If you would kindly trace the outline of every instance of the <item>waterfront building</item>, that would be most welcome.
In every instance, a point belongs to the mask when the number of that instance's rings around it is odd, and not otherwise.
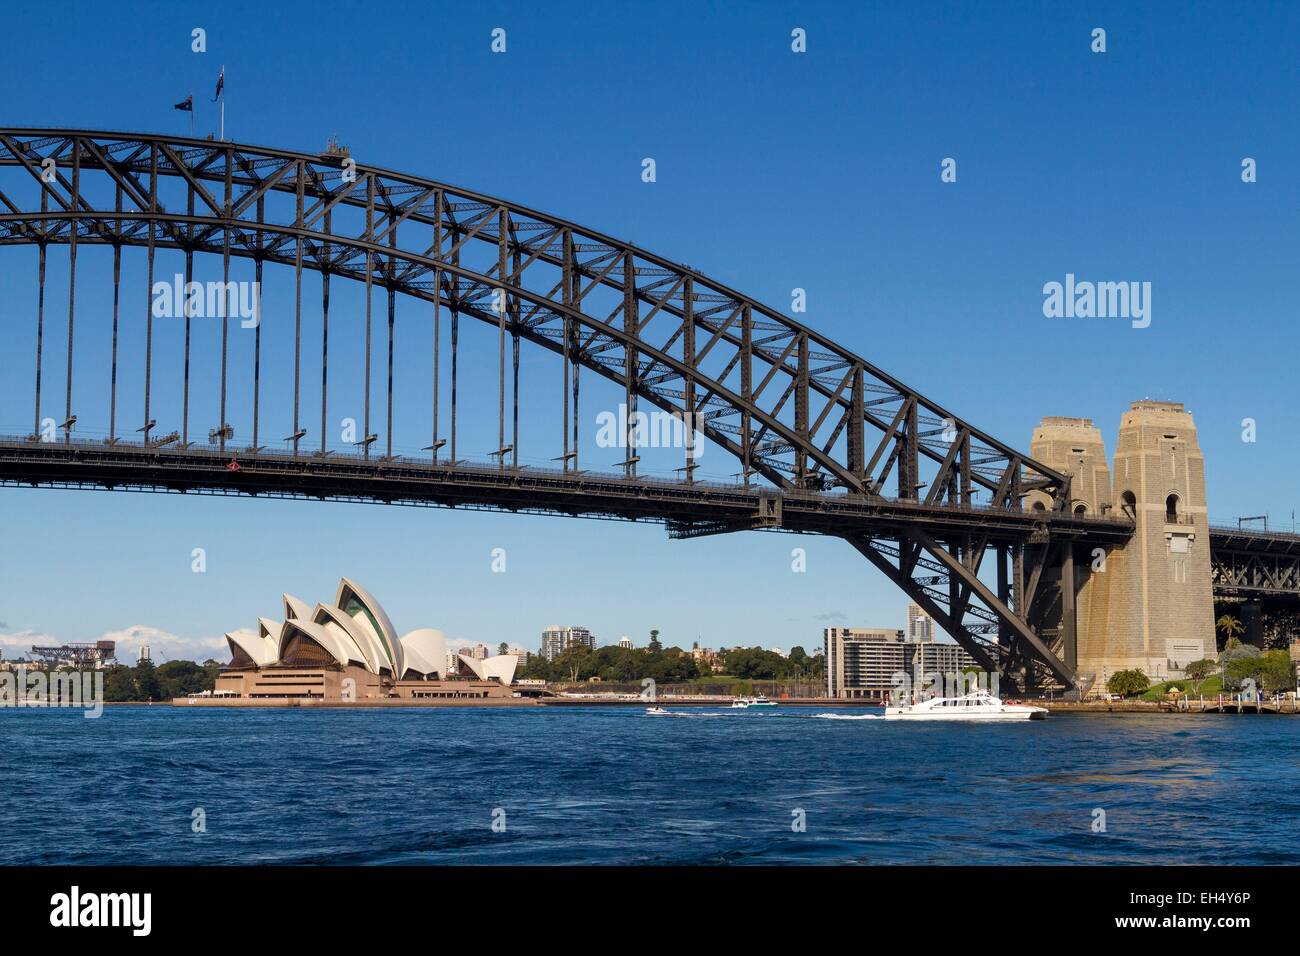
[[[547,662],[554,661],[556,657],[572,644],[577,643],[582,644],[594,651],[596,647],[596,638],[587,628],[580,626],[567,626],[554,625],[546,627],[542,634],[541,654]]]
[[[711,648],[702,648],[697,645],[691,649],[691,657],[696,664],[703,668],[708,668],[710,672],[719,672],[723,668],[721,653]]]
[[[283,595],[283,621],[260,617],[257,631],[228,632],[226,637],[233,659],[217,678],[215,696],[241,698],[320,698],[337,700],[387,698],[434,699],[508,699],[518,658],[511,654],[485,658],[449,654],[443,632],[430,628],[417,629],[399,637],[382,606],[360,585],[346,578],[340,580],[333,604],[318,603],[314,608],[290,594]],[[467,678],[452,677],[452,658]]]
[[[863,628],[834,627],[824,629],[823,647],[826,659],[826,696],[834,698],[880,698],[894,686],[893,674],[903,670],[904,660],[904,631],[890,628]]]
[[[973,658],[957,644],[932,640],[909,640],[903,630],[884,628],[825,628],[823,650],[826,661],[826,692],[828,697],[882,699],[895,685],[895,674],[905,673],[911,681],[923,680],[928,673],[955,674],[977,666]]]

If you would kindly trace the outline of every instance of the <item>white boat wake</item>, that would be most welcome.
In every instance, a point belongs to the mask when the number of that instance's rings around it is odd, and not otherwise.
[[[824,713],[810,715],[819,719],[842,720],[873,720],[884,719],[882,714],[864,714],[860,715],[848,714]]]

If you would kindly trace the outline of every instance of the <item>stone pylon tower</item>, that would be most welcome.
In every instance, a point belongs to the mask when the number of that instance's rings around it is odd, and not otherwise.
[[[1112,485],[1103,436],[1090,418],[1046,417],[1032,435],[1030,456],[1072,477],[1070,511],[1088,515],[1107,515],[1112,511]],[[1109,612],[1108,592],[1103,581],[1092,582],[1092,566],[1106,554],[1095,555],[1083,548],[1074,557],[1076,604],[1073,648],[1069,639],[1069,621],[1061,621],[1066,638],[1061,649],[1065,660],[1082,675],[1101,675],[1095,662],[1104,655]],[[1039,501],[1031,501],[1030,507],[1047,506],[1047,498],[1044,494]]]
[[[1110,612],[1105,655],[1098,659],[1099,672],[1140,666],[1151,679],[1180,676],[1187,663],[1216,655],[1208,518],[1203,459],[1193,419],[1180,402],[1136,401],[1122,417],[1113,475],[1116,509],[1136,519],[1136,534],[1126,547],[1113,552],[1107,565]]]
[[[1188,662],[1216,656],[1204,463],[1192,417],[1179,402],[1138,401],[1122,417],[1113,471],[1107,473],[1102,436],[1088,419],[1046,418],[1035,432],[1030,453],[1048,465],[1072,475],[1072,509],[1086,513],[1126,516],[1135,522],[1135,534],[1125,546],[1112,549],[1100,566],[1084,554],[1076,561],[1077,605],[1077,670],[1096,675],[1098,690],[1117,669],[1141,668],[1153,681],[1180,676]]]

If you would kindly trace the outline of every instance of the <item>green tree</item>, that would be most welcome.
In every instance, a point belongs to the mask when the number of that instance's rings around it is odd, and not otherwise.
[[[595,676],[591,668],[594,655],[590,648],[581,642],[575,641],[557,656],[555,662],[570,681],[577,682],[581,677]]]
[[[1216,626],[1224,635],[1227,643],[1230,644],[1243,632],[1244,628],[1240,620],[1229,614],[1224,614],[1217,619]]]
[[[156,669],[157,677],[161,687],[161,699],[184,696],[212,690],[215,685],[215,675],[210,673],[209,669],[187,660],[167,661]]]
[[[505,642],[501,642],[498,646],[498,655],[506,655],[509,651],[509,645]]]
[[[142,660],[135,666],[133,676],[136,694],[134,700],[147,701],[161,700],[163,696],[163,689],[153,662],[146,660]]]
[[[124,665],[119,664],[106,668],[104,676],[104,696],[106,702],[127,702],[136,700],[136,689],[131,668]]]
[[[1280,693],[1296,687],[1295,670],[1290,660],[1288,650],[1274,650],[1264,653],[1259,659],[1260,666],[1257,675],[1257,680],[1262,689],[1270,693]]]
[[[1125,697],[1137,696],[1145,692],[1149,686],[1149,680],[1141,669],[1119,670],[1111,675],[1107,681],[1107,688],[1110,693]]]
[[[652,653],[656,653],[662,650],[662,645],[659,640],[659,631],[653,628],[650,632],[649,644],[647,649]]]
[[[1223,686],[1225,690],[1239,689],[1241,681],[1247,677],[1253,677],[1254,667],[1253,660],[1259,656],[1260,651],[1252,646],[1243,644],[1235,638],[1229,638],[1224,649],[1218,656],[1218,663],[1223,673]]]
[[[1184,668],[1184,672],[1189,679],[1199,682],[1206,679],[1217,670],[1218,666],[1217,661],[1208,658],[1191,662]]]
[[[1294,672],[1287,651],[1276,650],[1260,654],[1234,657],[1224,664],[1228,685],[1235,689],[1243,689],[1251,681],[1257,689],[1270,693],[1281,692],[1295,687]]]
[[[789,660],[771,651],[760,648],[734,648],[725,654],[724,667],[726,672],[739,677],[754,680],[768,680],[787,678],[792,670]]]

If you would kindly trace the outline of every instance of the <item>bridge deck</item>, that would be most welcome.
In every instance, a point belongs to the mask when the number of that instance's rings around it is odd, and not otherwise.
[[[504,466],[378,458],[332,453],[328,455],[234,452],[199,446],[184,448],[83,442],[47,443],[8,437],[0,440],[0,484],[309,498],[439,507],[457,507],[649,521],[699,523],[722,530],[751,528],[764,498],[780,497],[782,530],[826,534],[886,534],[899,527],[921,525],[938,538],[979,533],[996,540],[1021,540],[1045,524],[1052,534],[1105,543],[1125,541],[1132,533],[1131,523],[1121,519],[987,508],[926,505],[915,501],[765,487],[624,477],[619,475]]]

